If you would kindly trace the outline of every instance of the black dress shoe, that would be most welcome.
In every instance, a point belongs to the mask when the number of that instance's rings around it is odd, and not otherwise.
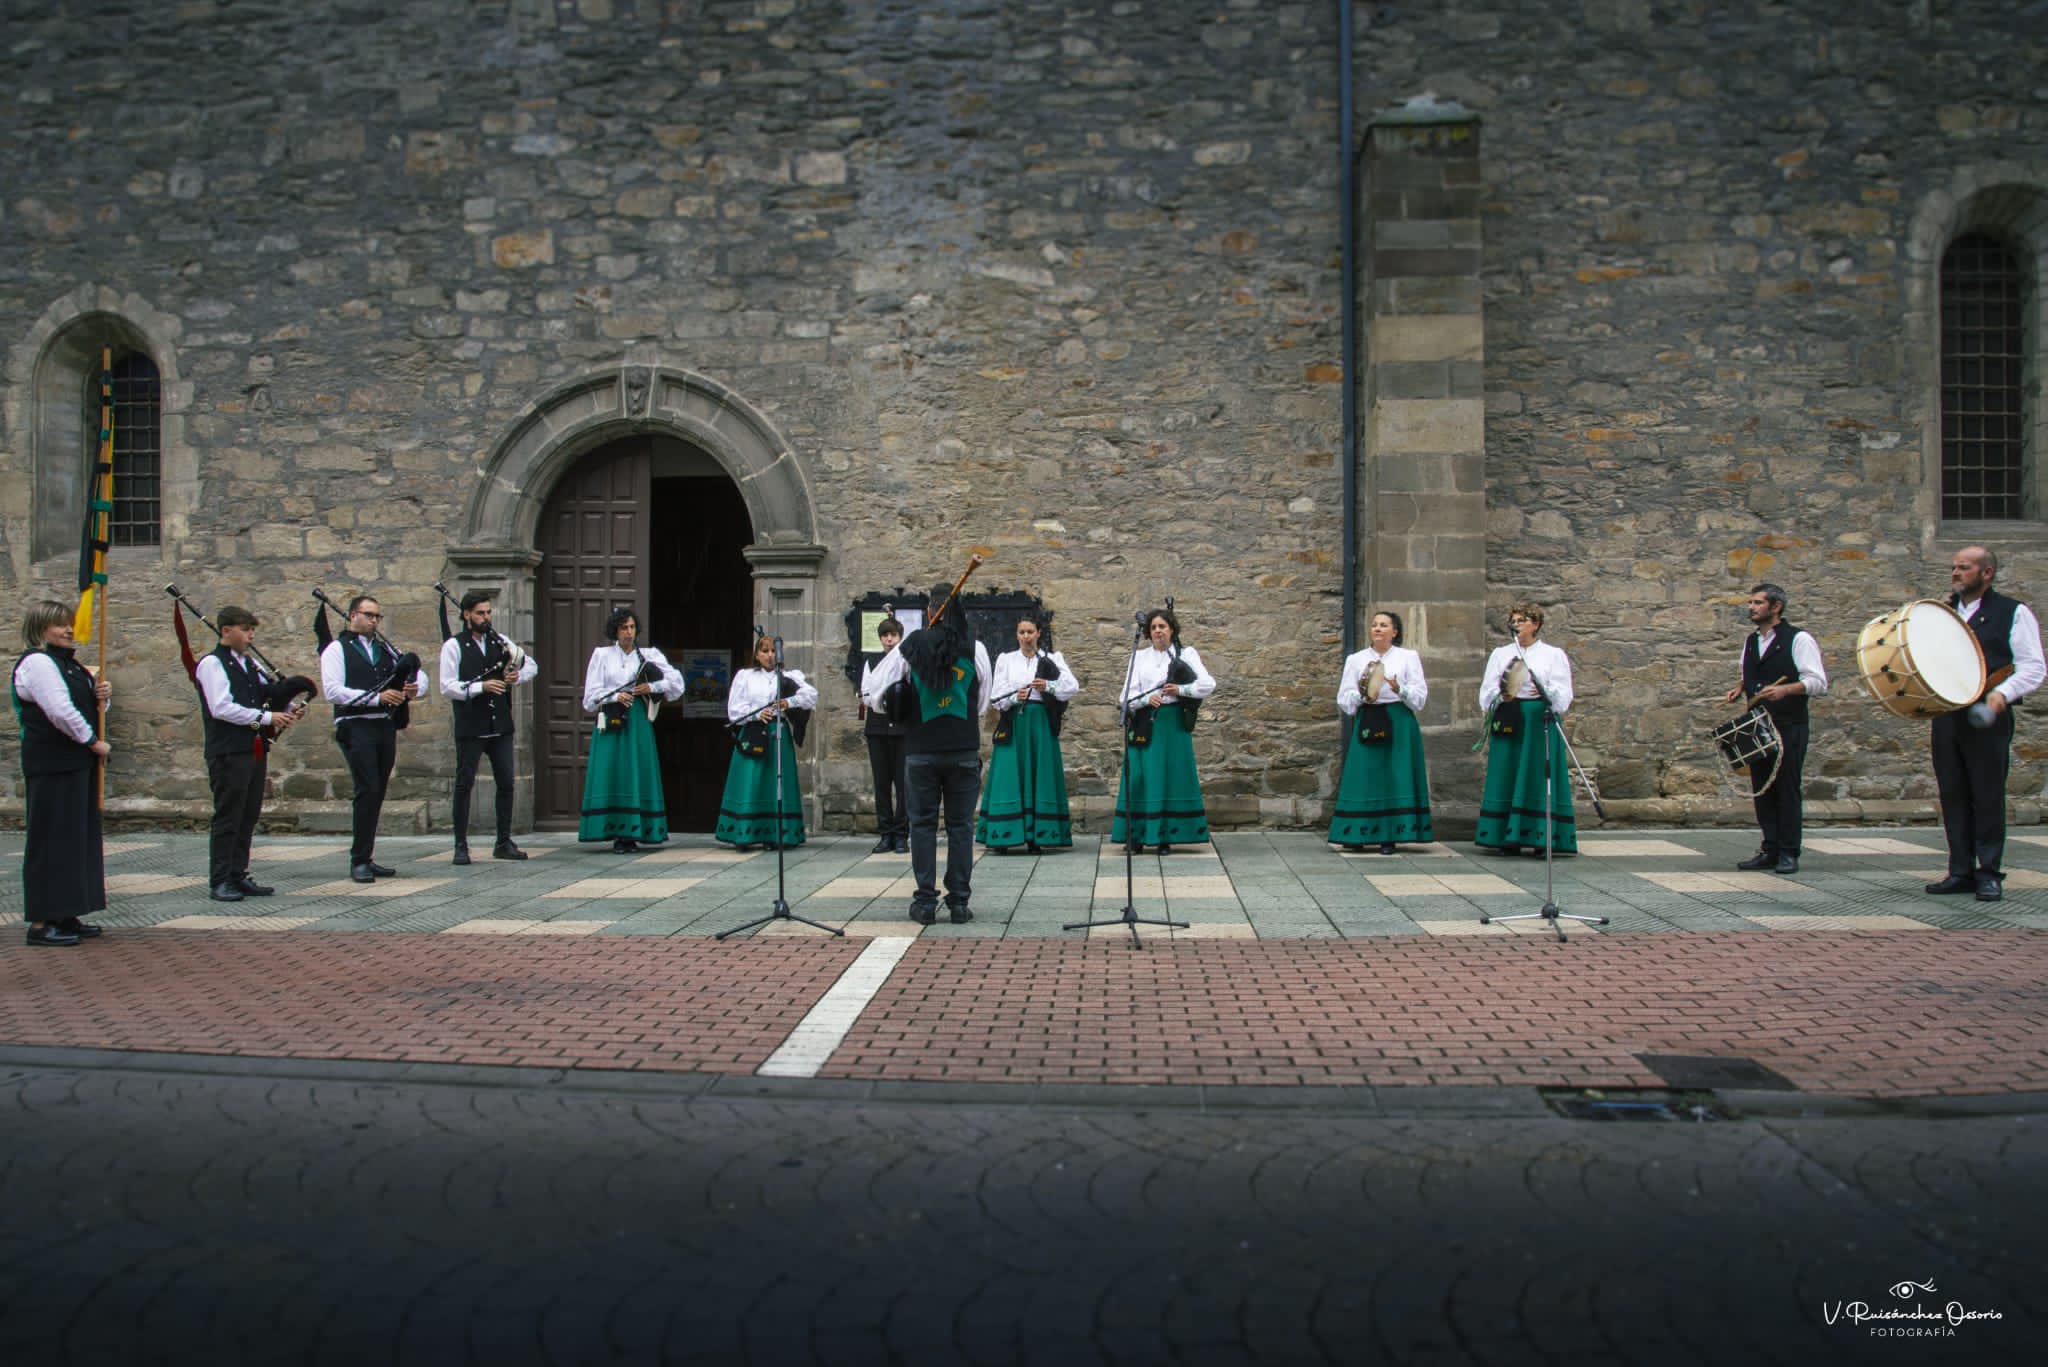
[[[1975,892],[1977,882],[1972,876],[1963,874],[1951,874],[1941,880],[1924,886],[1924,891],[1931,895],[1955,895]]]
[[[1994,902],[2002,900],[2002,878],[1997,874],[1982,874],[1977,877],[1975,883],[1975,899],[1981,902]]]
[[[245,895],[233,881],[219,883],[210,889],[209,899],[219,902],[239,902],[245,899]]]
[[[399,876],[398,872],[392,868],[384,866],[371,860],[367,866],[374,876],[380,878],[393,878]]]
[[[1513,845],[1506,845],[1497,847],[1477,846],[1481,853],[1498,857],[1513,857],[1520,853],[1520,847]]]
[[[470,854],[466,844],[457,844],[454,848],[451,863],[455,866],[468,866],[472,862]]]
[[[962,924],[970,922],[974,919],[971,911],[966,904],[948,904],[949,919],[952,924]]]
[[[1736,864],[1735,868],[1740,871],[1758,871],[1775,868],[1779,858],[1776,853],[1765,848],[1760,848],[1756,854]]]
[[[1134,854],[1142,853],[1144,846],[1142,842],[1133,840],[1126,842],[1126,848],[1129,853]]]
[[[909,920],[926,925],[934,924],[936,920],[936,906],[913,903],[909,911]]]
[[[870,854],[881,854],[893,852],[895,847],[892,837],[884,836],[878,840],[871,849]]]
[[[1798,857],[1793,854],[1781,854],[1775,861],[1773,872],[1781,876],[1795,875],[1799,869]]]
[[[907,837],[898,837],[894,843],[893,852],[901,854],[907,854],[911,851]]]
[[[233,880],[239,891],[246,897],[265,897],[273,895],[275,891],[273,887],[257,883],[247,873],[243,873]]]
[[[1034,855],[1043,853],[1041,847],[1037,842],[1027,842],[1025,849],[1026,853]]]
[[[1158,854],[1162,856],[1170,855],[1173,851],[1172,844],[1165,842],[1158,844]]]
[[[349,872],[351,880],[360,884],[370,884],[376,881],[373,864],[354,864]],[[236,898],[219,900],[239,900],[239,894]]]
[[[104,928],[88,923],[77,917],[71,917],[55,923],[59,929],[78,936],[82,939],[98,938],[104,934]]]
[[[492,855],[493,859],[512,861],[523,861],[529,858],[527,853],[510,840],[505,840],[494,845]]]
[[[627,855],[638,853],[638,846],[636,841],[628,839],[614,839],[612,852],[616,854]]]
[[[1379,853],[1384,856],[1390,856],[1395,855],[1397,851],[1397,845],[1393,842],[1385,842],[1380,845]]]
[[[61,947],[79,944],[82,937],[78,934],[64,929],[54,924],[46,924],[42,926],[29,928],[26,934],[26,943],[31,946]]]

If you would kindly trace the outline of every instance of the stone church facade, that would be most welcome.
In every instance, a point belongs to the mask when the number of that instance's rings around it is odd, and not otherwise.
[[[163,586],[256,609],[266,652],[294,673],[312,666],[310,591],[375,593],[402,648],[437,649],[434,582],[497,593],[499,622],[544,662],[521,714],[522,821],[572,821],[585,735],[575,695],[604,610],[628,601],[667,650],[737,653],[760,622],[824,693],[803,776],[818,821],[844,830],[864,820],[868,773],[846,672],[850,606],[953,579],[976,544],[994,552],[973,585],[1040,598],[1085,686],[1065,738],[1079,814],[1105,829],[1119,765],[1113,705],[1136,610],[1168,595],[1221,684],[1196,741],[1218,824],[1318,825],[1338,779],[1334,693],[1350,611],[1400,610],[1433,681],[1426,723],[1440,824],[1468,828],[1478,792],[1478,670],[1514,599],[1535,598],[1578,669],[1572,738],[1621,820],[1741,819],[1698,740],[1732,679],[1749,585],[1776,579],[1822,644],[1835,689],[1817,708],[1807,794],[1817,820],[1930,816],[1924,728],[1883,714],[1856,680],[1855,636],[1870,616],[1945,589],[1949,553],[1977,541],[1999,552],[2001,588],[2035,599],[2048,587],[2048,524],[2032,472],[2043,446],[2041,269],[2048,256],[2048,43],[2018,0],[1358,4],[1352,17],[1356,275],[1346,275],[1339,4],[1240,0],[1199,7],[1125,0],[503,0],[48,5],[5,0],[0,121],[8,168],[0,209],[0,568],[11,603],[72,596],[101,349],[123,365],[126,486],[112,566],[110,811],[129,821],[192,821],[206,809],[195,698],[178,665]],[[313,830],[345,822],[347,779],[319,711],[273,758],[272,819]],[[404,738],[386,829],[445,829],[454,743],[437,699]],[[725,757],[716,722],[675,716],[662,743],[678,825],[707,827]],[[2023,718],[2011,794],[2037,820],[2048,740]]]

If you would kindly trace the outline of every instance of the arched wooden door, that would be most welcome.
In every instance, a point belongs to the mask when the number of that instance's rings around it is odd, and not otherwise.
[[[536,599],[535,647],[541,668],[537,698],[537,778],[535,790],[535,826],[540,829],[570,829],[577,825],[580,810],[588,728],[580,697],[590,652],[603,642],[603,621],[615,606],[633,606],[646,618],[650,535],[651,439],[636,437],[610,443],[576,463],[551,493],[541,515],[537,548],[542,552]]]

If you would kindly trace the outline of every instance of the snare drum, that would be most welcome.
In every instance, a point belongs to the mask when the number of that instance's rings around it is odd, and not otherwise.
[[[1780,737],[1768,712],[1760,707],[1751,710],[1743,716],[1713,728],[1709,735],[1735,770],[1745,771],[1752,765],[1769,765],[1775,760],[1780,749]]]
[[[1971,705],[1983,695],[1988,678],[1982,647],[1964,619],[1948,604],[1935,600],[1915,600],[1867,623],[1859,637],[1857,651],[1859,671],[1868,687],[1886,709],[1904,718],[1927,719]]]

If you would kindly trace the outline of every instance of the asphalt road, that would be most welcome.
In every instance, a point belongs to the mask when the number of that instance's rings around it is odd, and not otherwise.
[[[0,1065],[0,1254],[14,1274],[0,1313],[0,1364],[516,1363],[1626,1363],[2017,1362],[2035,1354],[2046,1321],[2048,1117],[1761,1119],[1708,1124],[1602,1124],[1523,1114],[1357,1115],[1265,1105],[1249,1110],[727,1099],[589,1074],[546,1085],[516,1074],[427,1082],[218,1061],[194,1067],[139,1056],[133,1066]],[[1830,1309],[1860,1302],[1872,1310],[1993,1311],[1940,1337],[1884,1337]]]

